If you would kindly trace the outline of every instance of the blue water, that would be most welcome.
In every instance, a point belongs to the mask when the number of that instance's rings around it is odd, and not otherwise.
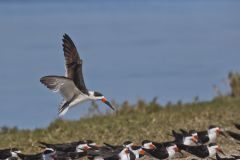
[[[39,77],[50,74],[61,75],[65,74],[63,62],[64,62],[61,41],[63,33],[68,33],[74,40],[84,62],[84,72],[86,84],[89,89],[101,91],[107,98],[116,100],[119,104],[128,99],[132,104],[141,98],[149,101],[156,96],[162,105],[170,101],[175,102],[179,100],[190,103],[196,95],[202,100],[211,100],[215,95],[212,85],[217,85],[225,92],[229,92],[229,88],[226,82],[229,70],[240,71],[240,1],[229,0],[223,1],[215,1],[211,0],[195,1],[186,0],[164,1],[155,0],[149,1],[142,0],[134,1],[96,1],[85,1],[34,1],[0,1],[0,114],[0,125],[17,126],[21,128],[27,128],[44,127],[57,117],[57,109],[61,100],[60,96],[51,92],[39,83]],[[76,119],[87,114],[89,103],[70,110],[64,118],[69,119]],[[100,108],[109,109],[99,101]]]

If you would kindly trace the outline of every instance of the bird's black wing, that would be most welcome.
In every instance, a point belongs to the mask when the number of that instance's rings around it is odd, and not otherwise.
[[[80,59],[78,52],[73,42],[70,37],[66,34],[64,34],[63,39],[63,49],[64,53],[66,70],[67,74],[68,75],[66,76],[74,81],[74,83],[80,91],[86,94],[89,94],[87,89],[85,85],[82,69],[82,59]]]
[[[239,140],[240,142],[240,134],[230,131],[226,131],[228,134],[230,136],[236,140]]]
[[[3,149],[5,150],[0,150],[0,159],[6,159],[12,156],[10,152],[10,149]]]
[[[32,155],[27,155],[19,153],[17,153],[18,157],[22,159],[23,160],[42,160],[42,153],[40,153]]]
[[[181,145],[181,146],[180,148],[191,154],[192,154],[200,158],[205,158],[209,156],[209,152],[207,147],[206,145],[194,146]]]
[[[181,143],[183,142],[183,137],[185,136],[181,133],[177,133],[176,131],[172,130],[172,133],[174,137],[176,142]]]
[[[94,159],[94,157],[100,157],[104,159],[119,159],[119,156],[118,155],[121,151],[121,149],[111,150],[91,150],[91,149],[87,151],[87,156],[91,158],[89,159]]]
[[[236,123],[234,123],[234,126],[238,129],[240,130],[240,124]]]
[[[118,149],[123,149],[124,147],[120,145],[113,145],[106,143],[103,144],[110,148],[115,150]]]
[[[206,131],[199,131],[198,133],[197,131],[198,137],[198,141],[202,144],[207,143],[209,141],[208,132]]]
[[[186,130],[182,129],[178,129],[182,132],[183,135],[188,135],[189,134]]]
[[[160,159],[164,159],[168,158],[169,155],[165,147],[165,151],[163,148],[158,148],[153,150],[151,149],[147,149],[143,148],[144,151],[148,153],[148,155],[149,155],[155,158]]]

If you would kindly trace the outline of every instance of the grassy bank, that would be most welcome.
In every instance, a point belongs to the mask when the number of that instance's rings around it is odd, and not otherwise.
[[[115,144],[123,142],[125,140],[131,140],[135,142],[140,142],[145,139],[149,139],[159,141],[171,140],[171,137],[167,135],[173,129],[185,128],[186,129],[206,129],[210,123],[222,126],[225,128],[234,128],[231,122],[240,122],[240,98],[222,97],[221,98],[217,98],[209,102],[197,102],[185,104],[169,104],[166,106],[161,106],[154,101],[149,103],[140,100],[136,105],[129,105],[127,102],[123,103],[117,112],[115,113],[103,115],[97,115],[79,120],[80,121],[70,121],[56,120],[49,125],[49,127],[43,129],[29,130],[23,130],[3,128],[0,134],[0,140],[1,138],[0,148],[16,146],[26,152],[36,151],[40,148],[34,147],[37,141],[43,141],[55,143],[71,141],[82,139],[91,139],[100,144],[103,142],[107,142]],[[220,142],[223,148],[227,149],[234,144],[221,137]]]

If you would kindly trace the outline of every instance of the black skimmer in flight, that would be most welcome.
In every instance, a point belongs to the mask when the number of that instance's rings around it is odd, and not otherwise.
[[[128,150],[130,149],[126,148],[124,148],[122,149],[118,148],[114,150],[111,149],[107,150],[88,150],[87,155],[88,155],[88,159],[93,160],[135,160],[135,157],[133,153]]]
[[[3,160],[4,159],[15,158],[19,157],[17,155],[17,153],[21,153],[21,151],[16,148],[10,148],[8,149],[1,149],[0,152],[0,159]]]
[[[172,159],[174,158],[176,153],[180,151],[179,150],[176,144],[167,143],[165,144],[164,142],[164,144],[153,142],[148,140],[144,140],[142,143],[142,149],[147,153],[144,155],[148,155],[158,159]]]
[[[17,156],[22,160],[53,160],[55,159],[56,151],[55,153],[54,149],[50,148],[46,148],[43,152],[35,154],[28,155],[26,154],[17,153]]]
[[[210,126],[209,126],[208,130],[203,131],[199,131],[197,132],[198,138],[198,142],[202,144],[209,143],[216,143],[216,138],[217,140],[218,135],[223,135],[225,138],[226,136],[223,132],[223,131],[220,127],[212,125]]]
[[[194,146],[180,145],[179,146],[180,149],[185,151],[199,158],[208,158],[216,156],[216,153],[219,152],[223,154],[224,154],[223,152],[218,145],[214,143],[210,143],[209,145],[204,145]]]
[[[73,42],[70,37],[66,34],[64,34],[63,39],[63,48],[65,60],[66,72],[66,77],[62,76],[56,76],[54,75],[42,77],[39,81],[44,84],[46,87],[55,92],[59,92],[63,97],[64,99],[59,109],[59,116],[61,116],[65,114],[68,110],[68,109],[81,103],[82,102],[89,100],[94,100],[92,101],[100,100],[114,110],[115,109],[112,105],[100,92],[94,91],[89,91],[86,87],[84,81],[82,69],[82,59],[80,59],[78,52]]]

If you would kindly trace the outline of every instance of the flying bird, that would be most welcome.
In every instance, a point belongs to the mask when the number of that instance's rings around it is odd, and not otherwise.
[[[46,86],[46,87],[55,92],[58,92],[63,97],[63,101],[60,106],[58,114],[60,115],[58,116],[63,116],[68,110],[68,109],[81,103],[85,101],[90,100],[95,101],[100,100],[107,105],[112,109],[115,110],[115,108],[100,92],[94,91],[90,91],[86,88],[83,75],[82,67],[83,61],[80,57],[74,43],[73,42],[70,37],[66,34],[64,34],[63,37],[63,48],[65,60],[66,74],[66,76],[57,76],[55,75],[45,76],[40,79],[40,82]]]

